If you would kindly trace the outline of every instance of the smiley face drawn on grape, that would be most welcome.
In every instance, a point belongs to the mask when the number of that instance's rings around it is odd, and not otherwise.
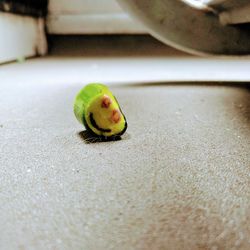
[[[86,129],[89,130],[98,136],[109,137],[121,135],[125,132],[127,128],[127,124],[126,119],[120,108],[120,107],[116,99],[110,91],[105,85],[101,84],[89,84],[79,92],[75,100],[74,109],[75,114],[78,120],[85,125]]]

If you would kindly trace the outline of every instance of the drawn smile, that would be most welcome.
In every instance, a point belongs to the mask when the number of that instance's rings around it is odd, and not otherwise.
[[[106,129],[99,126],[96,122],[94,118],[93,113],[90,113],[90,122],[92,126],[96,129],[101,132],[106,132],[107,133],[111,132],[111,129]]]

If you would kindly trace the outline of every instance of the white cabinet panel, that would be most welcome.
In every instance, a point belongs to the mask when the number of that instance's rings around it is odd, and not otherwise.
[[[0,63],[16,60],[37,55],[44,55],[47,51],[47,45],[44,32],[44,23],[42,19],[36,19],[31,17],[27,17],[0,12]]]

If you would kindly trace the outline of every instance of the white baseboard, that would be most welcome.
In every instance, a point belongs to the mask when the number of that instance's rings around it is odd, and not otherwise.
[[[31,17],[27,17],[0,12],[0,35],[1,33],[0,42],[0,63],[16,60],[37,55],[44,55],[47,51],[47,44],[45,35],[44,30],[44,23],[43,19],[36,19]]]
[[[76,34],[142,34],[146,33],[145,28],[140,24],[128,16],[119,5],[115,0],[54,0],[50,0],[48,10],[49,8],[49,14],[47,20],[47,26],[49,34],[65,34],[63,35],[71,34],[75,35]]]
[[[108,14],[80,14],[68,15],[64,14],[58,15],[50,15],[47,20],[47,26],[49,34],[143,34],[147,33],[144,27],[140,24],[131,19],[128,15],[124,13],[120,13],[114,14],[106,13]]]
[[[110,13],[123,13],[123,11],[119,5],[115,0],[66,0],[50,0],[48,10],[49,8],[49,14],[58,15],[68,14],[69,15],[85,14]]]

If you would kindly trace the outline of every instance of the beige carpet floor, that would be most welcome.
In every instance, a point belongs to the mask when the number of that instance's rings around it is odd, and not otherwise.
[[[10,73],[0,85],[0,249],[88,249],[92,250],[111,249],[157,249],[193,249],[219,249],[250,249],[250,93],[248,85],[212,84],[181,84],[166,83],[139,84],[132,81],[128,84],[109,84],[118,99],[128,121],[128,130],[120,141],[88,143],[80,135],[84,129],[74,118],[72,107],[74,96],[84,83],[84,74],[80,83],[53,82],[48,77],[48,83],[39,79],[45,79],[46,69],[44,65],[51,63],[51,58],[34,60],[20,65],[12,64],[0,67],[1,74]],[[54,65],[59,73],[61,59],[54,60]],[[67,75],[67,71],[61,70],[61,76]]]

